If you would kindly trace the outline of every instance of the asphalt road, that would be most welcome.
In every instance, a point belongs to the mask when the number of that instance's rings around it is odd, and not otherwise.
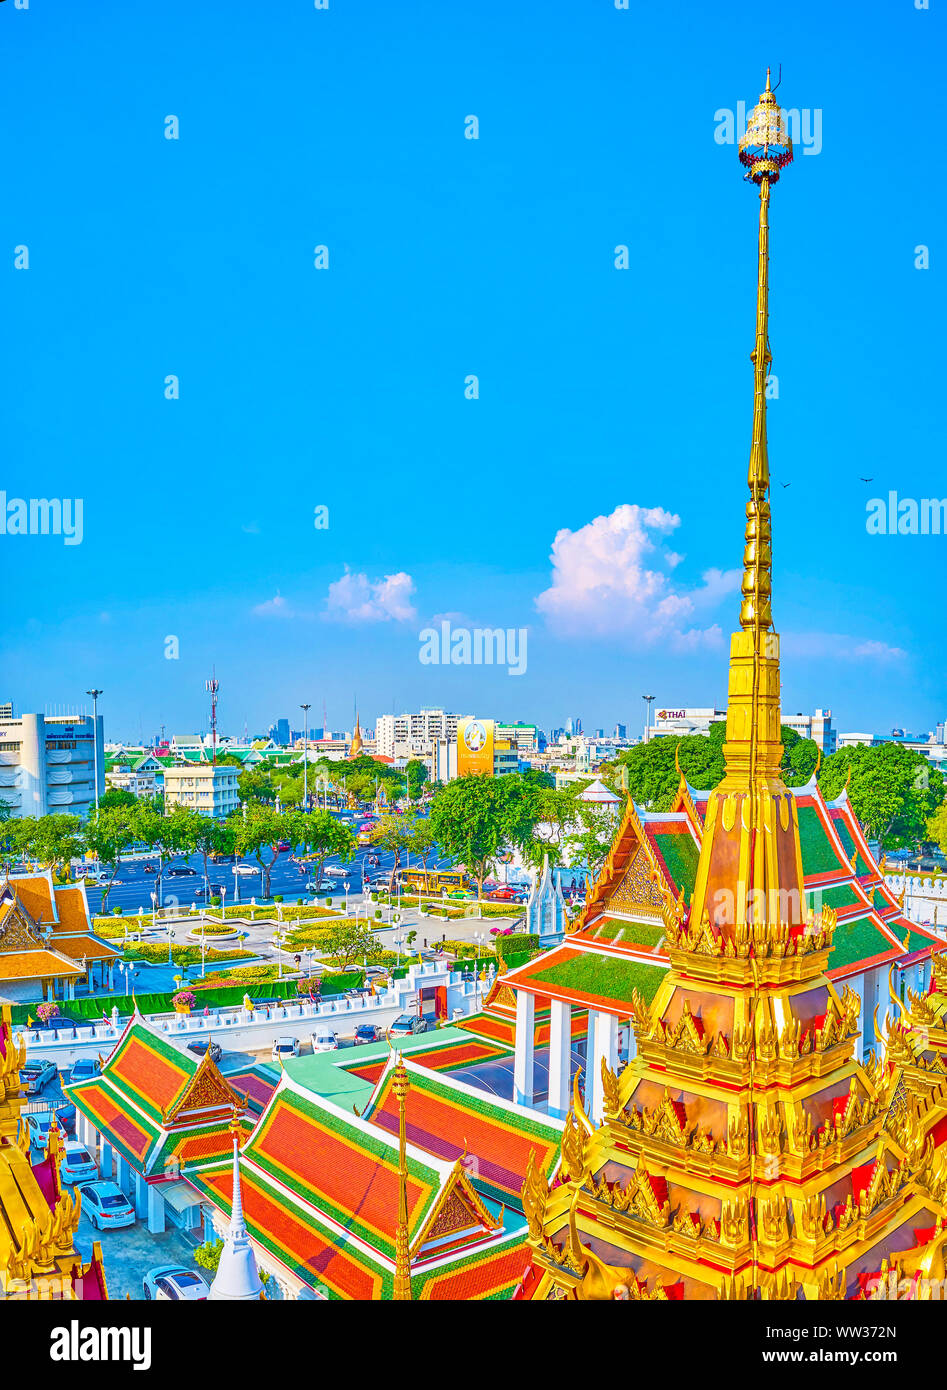
[[[151,859],[122,862],[108,897],[107,912],[122,906],[125,915],[152,911],[152,894],[157,888],[155,873],[145,873],[145,863],[157,868],[160,859],[155,854]],[[205,904],[203,859],[199,854],[188,858],[180,857],[164,862],[163,905]],[[262,876],[255,859],[238,861],[253,870],[252,874],[237,876],[239,899],[235,895],[234,864],[207,864],[211,898],[225,888],[225,904],[264,902]],[[313,896],[305,887],[311,876],[311,866],[295,862],[291,853],[283,852],[273,862],[270,886],[271,896],[282,894],[288,903]],[[344,896],[346,882],[351,893],[361,890],[365,857],[370,853],[378,853],[381,865],[368,871],[372,874],[392,869],[393,853],[359,847],[353,860],[344,866],[337,857],[328,860],[326,866],[340,866],[346,870],[346,878],[323,879],[324,890],[331,896]],[[102,892],[99,887],[87,884],[87,895],[92,915],[100,914]],[[169,874],[168,869],[187,866],[195,870],[194,875],[180,876]],[[443,861],[431,855],[427,867],[437,868]]]

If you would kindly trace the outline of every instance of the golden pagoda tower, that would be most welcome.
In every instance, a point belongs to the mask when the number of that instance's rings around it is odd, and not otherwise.
[[[767,72],[766,87],[739,143],[739,157],[759,195],[753,422],[748,477],[740,630],[731,636],[725,777],[709,798],[692,902],[681,899],[665,915],[670,968],[650,1007],[636,994],[632,1014],[638,1055],[618,1078],[603,1061],[605,1120],[596,1128],[584,1113],[577,1080],[563,1138],[559,1171],[552,1186],[531,1165],[523,1191],[535,1276],[523,1284],[539,1299],[839,1299],[870,1296],[894,1263],[927,1260],[927,1248],[947,1239],[944,1178],[927,1135],[889,1121],[890,1074],[882,1064],[862,1065],[858,996],[846,987],[841,997],[826,975],[835,923],[832,910],[806,911],[796,801],[781,779],[779,642],[771,614],[772,557],[765,384],[771,361],[768,333],[770,195],[792,156],[791,142]]]
[[[357,708],[356,710],[355,726],[351,744],[347,755],[350,760],[356,758],[361,755],[363,747],[363,742],[360,729],[359,718]]]

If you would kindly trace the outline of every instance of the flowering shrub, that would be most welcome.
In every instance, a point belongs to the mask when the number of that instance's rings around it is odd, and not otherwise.
[[[196,996],[191,990],[183,990],[172,996],[172,1004],[177,1008],[192,1008],[196,1003]]]
[[[37,1018],[44,1023],[48,1023],[52,1018],[59,1017],[60,1011],[58,1004],[54,1003],[43,1003],[38,1006],[36,1010]]]

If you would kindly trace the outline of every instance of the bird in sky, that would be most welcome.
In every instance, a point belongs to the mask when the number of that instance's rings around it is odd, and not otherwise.
[[[874,480],[872,479],[874,478],[859,477],[862,482],[869,483]]]
[[[781,483],[781,487],[784,489],[789,487],[790,485],[791,487],[791,482],[789,483]]]

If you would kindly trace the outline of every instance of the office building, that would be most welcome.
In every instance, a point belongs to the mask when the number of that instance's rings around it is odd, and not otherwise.
[[[95,731],[92,717],[87,715],[47,715],[32,713],[0,720],[0,796],[15,818],[68,812],[85,818],[95,803],[96,783],[100,796],[105,790],[103,720],[99,714]]]
[[[226,765],[222,766],[211,763],[197,762],[184,765],[169,766],[164,769],[164,790],[166,812],[179,805],[216,819],[225,819],[239,804],[238,780],[242,768]]]

